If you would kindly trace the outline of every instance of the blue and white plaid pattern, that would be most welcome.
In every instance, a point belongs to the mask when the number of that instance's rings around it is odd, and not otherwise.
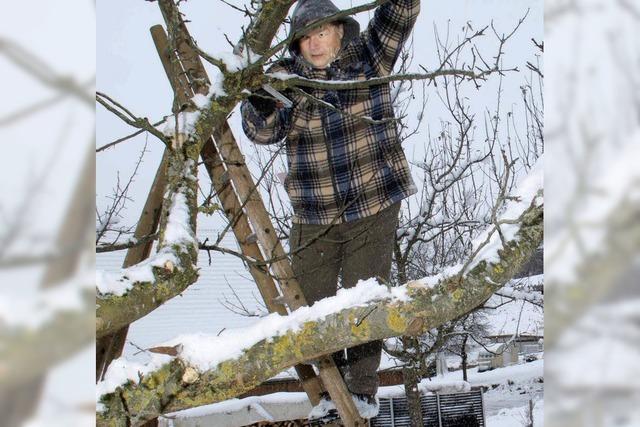
[[[280,109],[265,118],[246,100],[241,107],[244,133],[254,142],[260,144],[286,143],[288,173],[285,184],[294,212],[293,222],[311,224],[326,224],[346,222],[370,216],[416,192],[407,161],[398,139],[396,124],[392,120],[374,124],[364,122],[363,117],[380,120],[394,117],[389,84],[341,90],[308,89],[308,93],[336,107],[339,112],[321,105],[297,94],[291,95],[294,107]],[[336,60],[327,69],[314,69],[299,57],[286,58],[273,65],[268,71],[295,74],[311,79],[328,80],[363,80],[390,74],[402,48],[416,20],[420,6],[419,0],[392,0],[377,8],[367,30],[344,46]]]

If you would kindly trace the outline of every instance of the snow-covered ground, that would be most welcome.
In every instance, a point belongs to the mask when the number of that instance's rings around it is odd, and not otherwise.
[[[482,386],[487,388],[484,397],[486,416],[491,417],[500,414],[502,410],[524,407],[528,405],[529,400],[537,401],[543,399],[543,360],[537,360],[532,362],[495,369],[491,371],[479,372],[474,368],[468,370],[468,381],[471,386]],[[430,380],[423,380],[423,382],[441,383],[448,383],[462,380],[462,371],[458,370]]]
[[[529,414],[529,405],[523,407],[503,409],[496,415],[487,417],[486,422],[487,427],[507,427],[524,426],[528,425],[530,415]],[[544,404],[543,400],[539,400],[534,403],[532,414],[534,427],[542,427],[544,424]]]

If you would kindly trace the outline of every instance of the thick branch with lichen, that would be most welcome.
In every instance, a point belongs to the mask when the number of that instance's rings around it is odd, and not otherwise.
[[[392,293],[358,306],[337,310],[320,319],[307,321],[295,328],[261,341],[243,351],[239,357],[223,361],[213,368],[201,372],[178,353],[171,361],[158,369],[140,377],[138,382],[129,382],[101,398],[106,410],[98,414],[98,426],[138,425],[163,413],[229,399],[251,389],[284,369],[303,361],[317,358],[340,349],[383,338],[417,334],[438,326],[471,310],[484,302],[510,279],[528,260],[542,241],[543,233],[543,206],[534,202],[520,217],[520,227],[514,239],[509,241],[499,252],[499,259],[493,262],[480,261],[467,272],[443,278],[434,288],[413,282],[405,285],[407,299],[394,298]]]
[[[112,333],[147,314],[194,283],[198,276],[196,267],[197,257],[197,247],[194,234],[197,203],[196,161],[190,158],[194,155],[198,156],[198,146],[189,146],[183,152],[177,151],[171,154],[169,162],[168,184],[169,188],[165,197],[160,228],[160,241],[157,254],[142,263],[120,271],[117,275],[99,275],[97,287],[96,304],[96,334],[98,338]]]

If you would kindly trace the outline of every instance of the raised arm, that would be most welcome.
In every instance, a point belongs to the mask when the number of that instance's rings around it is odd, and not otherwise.
[[[241,105],[241,113],[243,130],[246,135],[253,143],[266,145],[277,143],[283,140],[289,132],[290,126],[291,108],[279,108],[275,99],[268,94],[265,90],[260,89],[243,101]],[[271,65],[266,72],[270,73],[287,71],[278,63]]]
[[[420,0],[391,0],[376,9],[375,13],[366,30],[362,35],[365,46],[379,75],[384,76],[391,74],[396,61],[405,42],[409,36],[420,11]]]
[[[275,101],[264,98],[260,100],[255,94],[253,100],[245,100],[241,105],[242,126],[245,134],[251,141],[257,144],[273,144],[282,141],[286,136],[290,127],[290,120],[291,110],[287,108],[276,108]]]

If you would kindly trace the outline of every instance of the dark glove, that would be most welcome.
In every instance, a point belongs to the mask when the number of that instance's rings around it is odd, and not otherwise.
[[[275,111],[276,107],[276,100],[267,92],[263,89],[259,89],[247,98],[248,100],[255,109],[261,114],[265,117],[271,115]]]

